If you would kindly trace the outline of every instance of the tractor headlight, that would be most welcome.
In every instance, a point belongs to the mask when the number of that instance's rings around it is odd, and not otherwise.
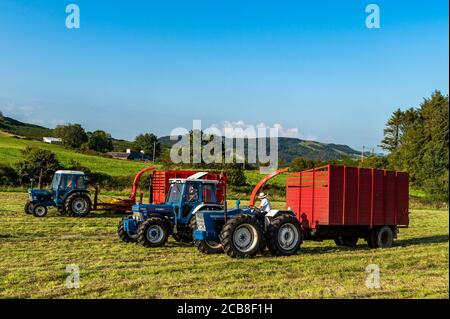
[[[196,229],[202,231],[206,231],[206,229],[203,214],[199,213],[197,213],[196,218]]]

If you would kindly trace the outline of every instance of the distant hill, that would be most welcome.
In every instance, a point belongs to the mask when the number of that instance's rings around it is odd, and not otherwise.
[[[297,157],[303,157],[308,159],[325,161],[330,160],[337,160],[349,157],[359,156],[361,153],[353,149],[346,145],[336,144],[330,144],[307,140],[292,138],[281,137],[278,142],[279,146],[279,160],[290,162]],[[42,140],[42,136],[53,136],[53,130],[42,126],[21,122],[8,117],[0,117],[0,130],[16,135],[36,140]],[[128,148],[132,148],[132,142],[124,140],[113,139],[114,151],[124,151]],[[170,140],[170,136],[165,136],[158,139],[162,146],[168,147],[172,146],[175,142]]]
[[[279,160],[290,162],[297,157],[303,157],[308,159],[325,161],[330,160],[339,160],[345,158],[358,156],[362,153],[353,149],[346,145],[336,144],[330,144],[294,138],[281,137],[278,141],[279,149]],[[173,145],[177,141],[171,141],[169,136],[164,136],[159,139],[159,142],[163,145],[169,147]],[[245,151],[247,154],[247,143],[245,143]]]
[[[14,119],[8,117],[4,117],[0,116],[0,130],[7,132],[11,134],[21,136],[32,139],[41,140],[45,136],[52,136],[52,130],[41,126],[27,123],[24,123]]]

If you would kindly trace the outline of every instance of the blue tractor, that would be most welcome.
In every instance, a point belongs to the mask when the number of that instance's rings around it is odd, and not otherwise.
[[[287,210],[272,210],[268,212],[264,212],[255,207],[239,208],[239,201],[236,202],[236,209],[215,211],[201,211],[196,213],[196,228],[193,235],[195,245],[202,253],[209,253],[201,243],[205,241],[220,243],[225,253],[234,258],[240,258],[253,257],[267,247],[272,254],[278,256],[282,255],[287,256],[297,253],[303,241],[303,231],[301,225],[297,219],[294,212]]]
[[[202,211],[215,210],[223,210],[223,206],[218,201],[216,194],[216,187],[219,181],[201,179],[208,173],[204,172],[200,172],[192,175],[185,179],[169,179],[170,185],[164,204],[150,204],[136,203],[132,208],[132,216],[128,216],[122,219],[118,227],[118,237],[125,242],[137,242],[146,247],[159,247],[164,245],[170,234],[176,241],[187,242],[193,242],[192,233],[195,227],[195,215]],[[197,244],[212,253],[217,253],[222,252],[222,247],[219,242],[204,240]]]
[[[37,217],[44,217],[48,211],[48,207],[56,207],[61,214],[67,214],[70,216],[83,217],[89,214],[92,204],[87,186],[85,173],[79,171],[60,170],[55,172],[50,189],[37,189],[31,188],[28,190],[29,198],[25,205],[24,210],[26,214],[32,214]]]

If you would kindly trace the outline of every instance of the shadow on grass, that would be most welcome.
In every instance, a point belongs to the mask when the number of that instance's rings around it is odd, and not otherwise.
[[[360,240],[358,245],[352,248],[348,247],[340,247],[332,245],[328,246],[318,247],[308,247],[302,246],[300,250],[300,254],[321,254],[339,251],[357,251],[372,250],[364,241]],[[405,247],[424,244],[444,243],[449,241],[449,235],[436,235],[433,236],[414,238],[398,240],[394,240],[393,248],[398,247]],[[273,257],[266,249],[262,254],[256,257]]]
[[[394,246],[399,246],[403,247],[407,246],[424,244],[441,243],[448,242],[449,240],[449,235],[434,235],[436,236],[421,237],[417,238],[413,238],[398,240],[394,241]]]

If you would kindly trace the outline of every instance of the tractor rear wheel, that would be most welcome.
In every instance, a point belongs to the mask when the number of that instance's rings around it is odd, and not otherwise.
[[[90,198],[87,194],[83,193],[73,193],[67,197],[64,203],[64,208],[67,213],[71,216],[79,217],[83,217],[88,215],[91,209],[92,205],[91,199]]]
[[[303,240],[303,234],[300,225],[298,221],[294,216],[288,214],[284,214],[277,217],[272,220],[269,226],[267,234],[267,241],[269,250],[273,255],[278,256],[289,256],[295,254],[299,250]]]
[[[222,245],[225,252],[231,257],[243,258],[255,256],[261,249],[261,246],[263,242],[263,234],[259,223],[253,216],[241,214],[229,219],[222,229],[220,236]]]
[[[24,207],[24,213],[27,214],[33,214],[33,204],[29,201],[27,201]]]
[[[143,222],[139,225],[137,235],[137,242],[145,247],[158,247],[163,246],[166,242],[168,238],[169,234],[169,229],[166,221],[161,218],[157,217],[151,217]]]
[[[33,215],[36,217],[42,217],[46,216],[46,215],[48,211],[46,206],[39,204],[37,204],[33,206]]]
[[[119,239],[126,243],[135,242],[137,241],[137,235],[130,236],[127,231],[125,231],[123,223],[123,219],[122,219],[119,224],[118,229],[118,235]]]

